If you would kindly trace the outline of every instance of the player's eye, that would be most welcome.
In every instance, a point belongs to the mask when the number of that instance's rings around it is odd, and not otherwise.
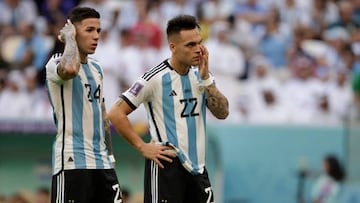
[[[186,45],[186,46],[190,48],[195,46],[197,44],[195,43],[190,43]]]

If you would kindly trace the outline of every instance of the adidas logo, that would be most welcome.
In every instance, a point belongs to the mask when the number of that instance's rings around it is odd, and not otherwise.
[[[74,161],[72,157],[69,157],[68,162],[73,162]]]
[[[177,93],[173,90],[172,90],[169,96],[177,96]]]

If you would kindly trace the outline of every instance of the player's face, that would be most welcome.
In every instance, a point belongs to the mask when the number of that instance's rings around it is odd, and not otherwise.
[[[185,66],[191,66],[189,65],[195,66],[199,64],[200,63],[200,59],[201,53],[200,46],[202,42],[202,38],[200,32],[198,28],[190,30],[185,30],[181,31],[177,38],[171,46],[172,53],[173,55],[178,61],[179,62]]]
[[[98,44],[99,37],[100,31],[100,20],[96,18],[87,18],[78,23],[76,23],[76,41],[79,49],[80,55],[81,56],[86,56],[89,54],[93,54]]]

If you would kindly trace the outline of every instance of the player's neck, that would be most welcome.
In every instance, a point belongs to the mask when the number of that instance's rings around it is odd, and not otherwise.
[[[88,60],[88,59],[87,55],[82,56],[81,54],[80,56],[80,60],[81,64],[87,64]]]
[[[182,75],[186,75],[188,73],[190,66],[185,66],[184,64],[178,63],[180,62],[173,60],[172,58],[168,61],[170,65],[178,74]]]

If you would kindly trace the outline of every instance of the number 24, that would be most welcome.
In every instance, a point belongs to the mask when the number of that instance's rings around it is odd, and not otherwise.
[[[88,101],[93,102],[94,100],[98,100],[99,103],[100,101],[100,95],[101,89],[99,84],[93,93],[92,92],[92,88],[90,84],[85,84],[85,88],[88,90],[88,94],[87,95]]]

